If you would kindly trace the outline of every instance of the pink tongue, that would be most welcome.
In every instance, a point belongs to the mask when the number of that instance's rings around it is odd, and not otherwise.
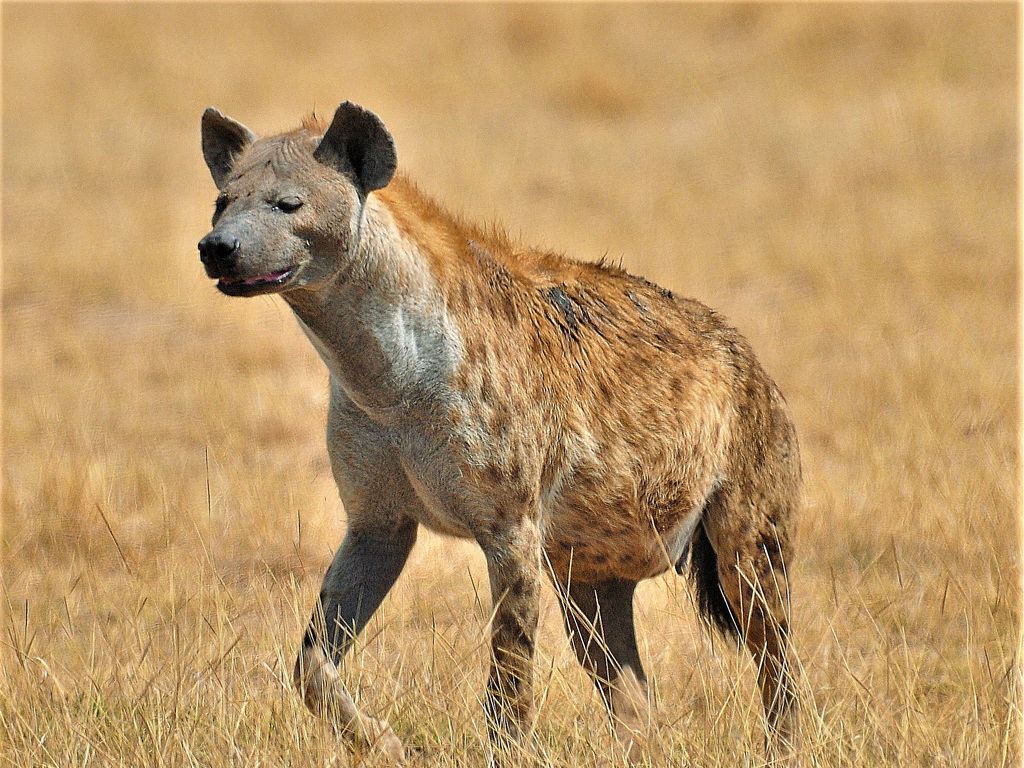
[[[256,277],[243,280],[243,283],[247,285],[252,285],[277,280],[289,271],[286,269]]]

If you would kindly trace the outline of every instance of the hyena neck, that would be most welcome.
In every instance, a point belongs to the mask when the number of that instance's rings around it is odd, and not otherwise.
[[[443,388],[452,370],[457,366],[461,343],[455,326],[445,309],[445,302],[425,249],[399,227],[388,204],[372,195],[367,201],[350,265],[340,276],[315,290],[300,290],[283,294],[303,328],[327,366],[335,386],[372,417],[391,422],[413,414],[429,394]]]

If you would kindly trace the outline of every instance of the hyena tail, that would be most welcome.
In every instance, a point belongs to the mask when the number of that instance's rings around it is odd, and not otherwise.
[[[702,619],[725,636],[739,641],[741,637],[738,621],[722,589],[717,555],[708,536],[704,521],[698,524],[690,543],[689,577],[695,587],[697,607]],[[709,507],[713,500],[708,503]]]

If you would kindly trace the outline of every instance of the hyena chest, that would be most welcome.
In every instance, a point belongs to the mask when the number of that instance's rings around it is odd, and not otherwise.
[[[474,521],[465,501],[466,495],[462,486],[463,480],[449,452],[448,444],[439,444],[428,435],[422,435],[410,430],[396,443],[395,455],[407,481],[415,492],[419,505],[413,513],[420,523],[434,532],[461,538],[473,538]]]
[[[359,498],[364,506],[387,505],[395,498],[402,499],[401,515],[410,517],[434,532],[463,538],[473,536],[465,510],[464,494],[459,492],[462,480],[449,443],[433,424],[428,412],[402,406],[383,409],[367,408],[350,397],[341,384],[332,378],[331,405],[328,428],[328,444],[335,476],[343,495]],[[354,492],[345,494],[347,487]]]

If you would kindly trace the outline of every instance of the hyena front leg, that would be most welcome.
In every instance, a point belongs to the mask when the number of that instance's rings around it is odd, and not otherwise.
[[[533,713],[532,666],[539,609],[540,567],[541,548],[539,530],[533,520],[522,520],[497,534],[484,537],[480,542],[487,561],[494,611],[492,635],[492,660],[485,701],[485,710],[494,756],[499,764],[515,757],[524,736],[529,732]]]
[[[358,748],[376,747],[398,761],[404,760],[402,744],[386,723],[361,714],[343,684],[338,667],[356,637],[374,613],[401,572],[416,538],[416,523],[411,521],[396,530],[373,530],[350,528],[324,579],[317,608],[306,632],[294,671],[295,684],[308,708],[333,724],[352,746]]]

